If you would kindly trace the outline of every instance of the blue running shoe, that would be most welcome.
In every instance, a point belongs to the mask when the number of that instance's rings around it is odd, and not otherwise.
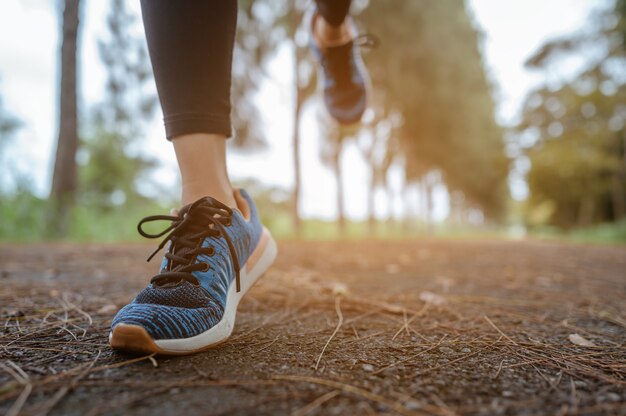
[[[323,85],[324,103],[330,115],[339,123],[343,125],[349,125],[359,122],[367,107],[367,99],[370,81],[360,53],[360,45],[374,46],[375,42],[374,38],[368,35],[360,36],[342,45],[322,48],[316,44],[313,32],[316,19],[323,17],[316,11],[312,11],[305,19],[308,26],[310,37],[310,48],[314,56],[321,66],[323,74]],[[352,27],[352,33],[357,31]]]
[[[112,348],[135,352],[169,354],[190,354],[206,349],[224,341],[230,336],[234,326],[237,307],[242,297],[273,263],[277,253],[276,245],[268,230],[261,225],[254,203],[245,191],[239,190],[234,193],[239,209],[233,209],[210,197],[206,197],[182,208],[176,216],[157,215],[144,218],[138,225],[139,233],[148,238],[158,238],[166,235],[156,251],[150,256],[149,260],[162,248],[169,243],[158,274],[152,278],[149,285],[144,289],[127,305],[119,311],[113,320],[109,340]],[[147,234],[142,227],[145,223],[160,220],[171,221],[171,225],[158,234]]]

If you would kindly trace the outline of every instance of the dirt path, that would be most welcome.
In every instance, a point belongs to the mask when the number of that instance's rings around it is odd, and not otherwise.
[[[113,314],[147,283],[157,265],[143,262],[152,246],[72,245],[0,246],[0,414],[19,410],[24,414],[138,414],[142,415],[233,414],[357,415],[368,414],[626,414],[626,248],[574,246],[537,242],[419,242],[319,243],[282,243],[278,263],[242,302],[235,332],[228,342],[209,352],[181,358],[128,356],[111,351],[107,344],[108,327]],[[586,340],[595,346],[575,345]]]

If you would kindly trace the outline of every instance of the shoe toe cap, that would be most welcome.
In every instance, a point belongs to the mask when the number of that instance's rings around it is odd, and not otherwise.
[[[332,92],[327,92],[325,96],[325,103],[330,115],[340,123],[345,124],[349,124],[359,122],[367,106],[366,93],[364,86],[355,85],[354,87],[348,90]]]
[[[131,303],[120,310],[113,320],[111,327],[112,331],[118,324],[136,325],[144,328],[149,335],[155,340],[188,338],[199,334],[211,328],[221,320],[224,311],[214,306],[199,308],[185,308],[162,305]]]

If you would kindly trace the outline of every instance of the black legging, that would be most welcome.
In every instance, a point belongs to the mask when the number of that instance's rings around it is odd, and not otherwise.
[[[158,92],[163,112],[167,139],[172,139],[185,134],[200,133],[231,135],[230,98],[232,59],[237,17],[237,0],[141,0],[141,5],[146,36]],[[319,13],[330,25],[339,26],[347,15],[351,0],[315,0]]]

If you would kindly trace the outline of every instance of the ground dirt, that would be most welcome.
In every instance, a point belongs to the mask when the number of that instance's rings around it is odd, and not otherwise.
[[[401,241],[340,242],[282,242],[277,263],[241,302],[235,330],[229,341],[207,352],[185,357],[133,356],[112,351],[106,342],[112,316],[147,283],[158,265],[144,262],[152,247],[147,245],[0,245],[0,414],[81,414],[194,415],[267,414],[271,415],[464,414],[626,414],[626,248],[573,245],[532,241]]]

